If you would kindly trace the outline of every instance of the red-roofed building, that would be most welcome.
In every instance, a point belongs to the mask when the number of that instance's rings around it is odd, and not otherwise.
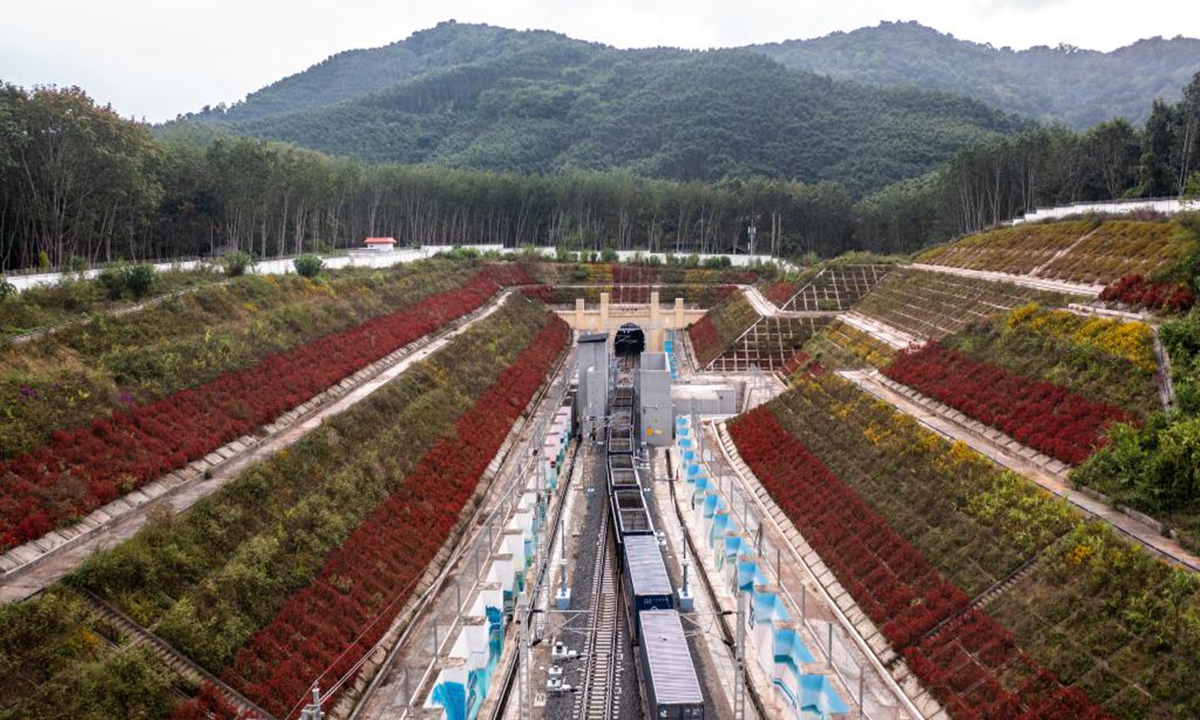
[[[387,252],[395,249],[397,242],[393,237],[370,237],[365,239],[364,246],[370,250]]]

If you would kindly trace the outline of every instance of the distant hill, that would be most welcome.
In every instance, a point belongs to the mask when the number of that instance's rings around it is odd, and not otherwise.
[[[1155,97],[1174,101],[1200,67],[1200,38],[1145,39],[1107,53],[1064,46],[1053,48],[1042,46],[1019,51],[961,40],[916,23],[889,23],[809,40],[794,40],[750,47],[797,69],[883,86],[911,86],[966,95],[1000,108],[1042,120],[1059,120],[1079,130],[1111,117],[1124,117],[1138,124],[1144,122]]]
[[[260,90],[227,111],[208,111],[183,120],[223,126],[237,133],[290,142],[334,154],[364,159],[538,173],[576,169],[623,170],[654,177],[709,180],[749,175],[841,182],[858,195],[928,171],[945,161],[957,148],[994,133],[1013,133],[1026,122],[970,98],[908,88],[882,89],[790,69],[760,53],[747,51],[619,50],[547,32],[521,32],[486,26],[445,23],[387,47],[338,54],[306,71]]]
[[[251,94],[224,113],[217,112],[199,113],[200,118],[237,121],[320,107],[356,98],[397,85],[420,75],[462,65],[511,56],[549,44],[575,46],[582,51],[601,47],[548,31],[517,31],[481,24],[462,24],[449,21],[430,29],[417,32],[408,38],[379,48],[349,50],[334,55],[302,72],[286,77]]]

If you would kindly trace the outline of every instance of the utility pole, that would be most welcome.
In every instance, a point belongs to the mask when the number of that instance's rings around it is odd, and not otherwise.
[[[745,720],[745,639],[746,601],[749,594],[738,590],[737,628],[736,635],[736,673],[734,693],[734,702],[735,720]]]
[[[566,524],[565,519],[560,521],[559,528],[560,560],[559,559],[560,571],[560,585],[556,597],[556,608],[561,611],[569,609],[571,597],[571,592],[568,586],[567,569],[568,564],[567,553],[567,548],[565,530]],[[565,498],[559,502],[565,502]]]
[[[318,686],[315,683],[312,688],[312,702],[303,709],[300,716],[300,720],[323,720],[324,717],[321,708],[320,694]]]
[[[519,630],[519,643],[520,655],[518,660],[519,670],[520,716],[521,720],[529,720],[532,716],[531,673],[531,659],[530,636],[528,625],[531,614],[528,605],[528,592],[522,592],[518,604]]]

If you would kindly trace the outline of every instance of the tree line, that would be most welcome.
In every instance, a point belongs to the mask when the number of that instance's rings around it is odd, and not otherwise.
[[[1177,103],[1153,102],[1147,123],[1138,129],[1122,118],[1105,121],[1079,133],[1059,125],[1037,126],[1014,136],[990,138],[960,150],[945,166],[926,176],[896,183],[856,205],[855,240],[867,246],[883,244],[903,249],[925,242],[975,232],[1038,208],[1078,202],[1177,196],[1200,197],[1200,73],[1196,74]]]
[[[0,105],[0,257],[5,268],[82,265],[106,261],[220,255],[241,250],[263,258],[355,247],[367,236],[393,236],[406,245],[500,243],[509,246],[536,244],[586,250],[643,248],[671,252],[746,252],[749,222],[766,223],[757,236],[760,252],[834,254],[849,238],[852,201],[840,184],[730,179],[717,183],[660,181],[622,172],[575,172],[553,176],[523,175],[393,164],[370,165],[281,144],[231,136],[185,141],[157,140],[145,126],[119,119],[109,108],[96,106],[80,89],[37,88],[27,91],[8,85]]]
[[[220,255],[237,250],[268,258],[358,246],[365,236],[393,236],[406,245],[500,243],[510,246],[537,244],[584,250],[639,248],[680,253],[748,251],[750,224],[757,226],[757,251],[792,257],[808,254],[829,256],[853,249],[906,253],[937,240],[980,229],[1038,206],[1083,200],[1173,195],[1200,190],[1200,73],[1175,105],[1156,101],[1148,123],[1140,130],[1121,120],[1108,121],[1080,134],[1058,126],[1035,128],[1011,137],[995,137],[962,149],[941,170],[892,185],[857,202],[841,184],[758,178],[681,182],[612,171],[528,175],[393,164],[370,165],[281,144],[231,136],[167,140],[93,102],[81,89],[0,87],[0,267],[78,266],[111,260]]]

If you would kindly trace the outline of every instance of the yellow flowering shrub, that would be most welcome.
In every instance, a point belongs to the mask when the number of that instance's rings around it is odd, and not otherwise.
[[[1112,318],[1084,316],[1062,310],[1044,310],[1036,303],[1028,303],[1012,309],[1003,322],[1008,331],[1026,331],[1067,341],[1073,344],[1094,348],[1106,354],[1126,359],[1141,370],[1151,373],[1157,371],[1157,361],[1154,353],[1152,329],[1146,324],[1138,321],[1129,321]]]
[[[878,368],[887,364],[896,352],[885,343],[858,329],[840,320],[835,320],[827,329],[824,335],[829,342],[870,366]]]

